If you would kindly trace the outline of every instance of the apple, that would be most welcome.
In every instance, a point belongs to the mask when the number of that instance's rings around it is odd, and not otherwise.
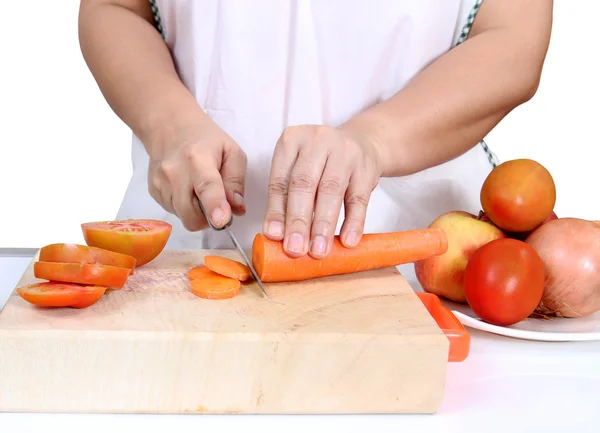
[[[416,277],[423,288],[426,291],[456,302],[467,303],[463,285],[463,274],[469,259],[475,250],[493,240],[507,237],[503,231],[489,222],[480,220],[476,215],[463,211],[456,210],[442,214],[430,224],[429,228],[441,228],[445,231],[448,241],[448,249],[444,254],[418,261],[414,263]]]

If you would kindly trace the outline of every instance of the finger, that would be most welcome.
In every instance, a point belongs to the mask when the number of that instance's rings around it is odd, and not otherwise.
[[[317,196],[315,205],[314,218],[311,229],[311,240],[309,253],[316,258],[324,258],[329,254],[334,237],[337,224],[345,194],[349,184],[350,172],[347,165],[344,161],[343,155],[331,155],[327,160],[317,191]]]
[[[291,256],[301,256],[308,253],[315,200],[318,185],[325,167],[328,155],[328,148],[324,145],[319,146],[304,146],[299,155],[290,175],[285,220],[284,250]]]
[[[282,134],[277,144],[273,155],[268,187],[268,198],[267,209],[263,226],[263,233],[270,239],[279,241],[283,240],[285,231],[285,217],[288,193],[289,179],[296,160],[298,155],[298,144],[296,140],[288,135]]]
[[[224,187],[223,182],[215,161],[211,159],[203,159],[194,163],[192,173],[192,183],[195,194],[194,200],[200,200],[209,218],[213,225],[219,228],[224,226],[231,218],[231,208],[227,200]]]
[[[175,194],[173,201],[173,206],[177,215],[185,228],[189,231],[196,231],[201,230],[207,227],[206,219],[204,218],[197,202],[198,199],[195,192],[191,179],[188,177],[180,184],[174,187]]]
[[[340,233],[340,240],[344,246],[351,248],[358,244],[362,236],[366,218],[367,208],[372,190],[370,183],[360,172],[354,171],[350,179],[349,185],[345,195],[344,203],[345,211],[345,218]]]
[[[190,177],[190,173],[180,169],[181,165],[174,159],[162,161],[155,177],[155,187],[161,189],[162,201],[167,203],[172,210],[168,211],[176,215],[188,231],[195,231],[199,230],[207,225],[206,221],[201,214],[198,207],[194,208],[193,201],[195,196]]]
[[[148,190],[151,197],[166,211],[172,214],[176,215],[172,201],[172,191],[169,183],[162,172],[161,169],[154,164],[152,164],[148,171]]]
[[[247,158],[244,152],[236,146],[231,146],[231,149],[225,149],[220,172],[223,182],[227,199],[231,206],[233,212],[237,215],[243,215],[246,211],[244,200],[245,188],[245,182],[247,166]]]

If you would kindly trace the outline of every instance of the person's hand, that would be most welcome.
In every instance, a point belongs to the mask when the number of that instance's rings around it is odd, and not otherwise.
[[[244,192],[247,158],[245,154],[234,140],[206,116],[190,127],[174,128],[163,142],[154,145],[150,160],[148,176],[149,193],[165,210],[178,216],[188,231],[197,231],[208,227],[199,206],[198,199],[201,201],[212,223],[217,227],[221,227],[228,222],[232,214],[241,215],[245,214]]]
[[[308,253],[315,258],[323,258],[329,254],[341,209],[344,203],[345,217],[340,233],[340,240],[345,247],[354,247],[360,240],[363,232],[369,198],[381,175],[381,165],[377,147],[366,135],[340,128],[307,125],[286,128],[277,143],[273,157],[268,189],[268,207],[265,217],[263,232],[270,239],[283,241],[284,250],[292,257],[299,257]]]

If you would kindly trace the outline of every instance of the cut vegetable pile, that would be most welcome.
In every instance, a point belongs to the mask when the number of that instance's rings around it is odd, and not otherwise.
[[[34,276],[47,282],[32,284],[17,288],[16,292],[27,302],[42,307],[60,307],[85,308],[97,303],[108,290],[119,290],[125,285],[130,275],[134,275],[136,268],[153,260],[164,249],[171,232],[171,225],[163,221],[149,220],[128,220],[82,224],[82,229],[87,245],[60,243],[44,246],[40,251],[38,260],[34,264]]]
[[[239,293],[242,281],[247,281],[251,274],[249,269],[246,265],[235,260],[224,257],[212,255],[209,255],[204,257],[204,265],[200,265],[193,268],[188,271],[188,276],[190,283],[192,293],[199,297],[207,299],[226,299],[233,298]]]
[[[515,159],[500,164],[491,171],[481,187],[480,196],[482,210],[477,216],[461,210],[451,211],[439,216],[429,226],[443,229],[448,237],[448,252],[415,262],[416,275],[424,290],[456,302],[467,303],[482,320],[500,326],[510,326],[526,319],[550,319],[554,317],[582,317],[600,311],[600,223],[579,218],[559,218],[554,211],[556,200],[556,187],[550,172],[538,162],[530,159]]]

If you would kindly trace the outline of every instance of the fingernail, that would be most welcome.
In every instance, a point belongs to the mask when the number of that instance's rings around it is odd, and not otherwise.
[[[318,235],[317,234],[312,241],[311,246],[311,253],[315,255],[319,255],[320,256],[325,254],[326,250],[326,240],[324,236]]]
[[[233,196],[233,200],[235,204],[239,206],[243,206],[244,204],[244,200],[242,196],[238,193],[234,193]]]
[[[274,221],[269,224],[268,229],[268,231],[267,229],[268,234],[274,237],[279,237],[283,236],[283,234],[284,228],[282,223],[280,222]]]
[[[222,223],[225,218],[225,213],[222,209],[218,208],[216,208],[213,212],[211,216],[211,219],[214,225],[219,225]]]
[[[346,243],[350,246],[356,246],[358,242],[359,237],[357,232],[353,231],[350,231],[346,237]]]
[[[290,235],[288,242],[288,250],[294,253],[301,253],[303,249],[304,243],[303,236],[298,233],[294,233]]]

